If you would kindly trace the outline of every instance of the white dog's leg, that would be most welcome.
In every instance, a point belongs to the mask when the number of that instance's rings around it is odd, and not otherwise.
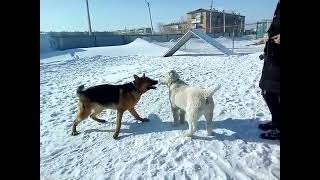
[[[192,137],[193,136],[197,129],[197,119],[196,121],[188,122],[189,124],[189,131],[188,129],[189,132],[185,134],[185,136],[190,137]]]
[[[188,121],[188,125],[189,127],[188,132],[183,136],[189,137],[193,136],[192,135],[191,131],[192,133],[191,129],[192,131],[192,122]]]
[[[195,113],[198,111],[191,111],[191,112],[187,110],[186,115],[187,120],[189,125],[189,131],[185,136],[191,137],[196,132],[197,128],[197,122],[200,116],[198,115],[200,114]]]
[[[212,124],[213,115],[213,111],[209,110],[211,111],[205,112],[205,114],[204,114],[206,121],[206,126],[207,134],[208,136],[212,135],[212,126],[213,122]]]
[[[185,111],[181,109],[179,109],[180,121],[181,124],[184,124],[185,122]]]
[[[172,107],[172,111],[174,120],[174,126],[177,126],[179,121],[179,109],[177,108]]]

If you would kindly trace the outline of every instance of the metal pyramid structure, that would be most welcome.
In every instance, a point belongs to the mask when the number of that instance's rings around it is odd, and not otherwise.
[[[191,29],[168,51],[163,55],[163,57],[167,57],[171,56],[182,46],[194,35],[199,38],[211,45],[213,46],[222,52],[227,55],[234,55],[234,53],[223,45],[214,39],[207,35],[205,33],[198,29]]]

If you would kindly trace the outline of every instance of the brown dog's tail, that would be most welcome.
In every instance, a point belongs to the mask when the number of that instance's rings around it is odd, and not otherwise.
[[[82,93],[84,89],[84,85],[82,85],[78,87],[76,91],[77,96],[79,97]]]

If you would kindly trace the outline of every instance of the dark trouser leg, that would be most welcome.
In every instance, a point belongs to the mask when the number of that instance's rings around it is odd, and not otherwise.
[[[272,92],[270,91],[266,91],[264,90],[262,94],[263,94],[263,98],[264,98],[269,109],[272,115],[272,123],[279,131],[280,129],[280,95]]]

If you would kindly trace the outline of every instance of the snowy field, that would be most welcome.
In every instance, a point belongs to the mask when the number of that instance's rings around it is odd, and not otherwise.
[[[258,124],[271,118],[269,111],[263,100],[258,84],[261,75],[262,63],[258,57],[262,52],[263,46],[246,46],[255,42],[254,40],[242,40],[236,41],[236,52],[248,55],[223,56],[218,50],[210,47],[198,40],[193,39],[187,44],[186,51],[179,51],[174,56],[166,58],[161,57],[168,49],[170,42],[166,43],[149,42],[138,39],[128,45],[108,47],[85,48],[40,54],[40,174],[42,180],[69,179],[91,179],[95,180],[110,179],[184,179],[245,180],[249,179],[266,180],[280,179],[280,149],[279,142],[259,139],[258,137],[261,132],[257,127]],[[187,124],[176,127],[173,126],[173,119],[170,107],[168,90],[166,86],[158,85],[156,90],[151,90],[144,94],[135,109],[141,116],[149,118],[151,122],[139,123],[127,112],[123,115],[120,140],[114,140],[112,136],[115,126],[115,111],[107,110],[99,116],[108,123],[101,123],[88,119],[79,124],[77,130],[81,133],[77,136],[71,136],[71,127],[77,112],[77,105],[76,88],[83,83],[87,87],[105,83],[120,84],[133,81],[133,74],[141,75],[145,72],[150,78],[159,79],[160,75],[170,69],[175,69],[184,81],[193,86],[211,88],[221,83],[221,89],[213,96],[216,106],[214,110],[213,136],[206,136],[204,116],[200,118],[197,131],[192,139],[180,136],[188,129]],[[221,38],[218,40],[230,48],[230,40]]]

